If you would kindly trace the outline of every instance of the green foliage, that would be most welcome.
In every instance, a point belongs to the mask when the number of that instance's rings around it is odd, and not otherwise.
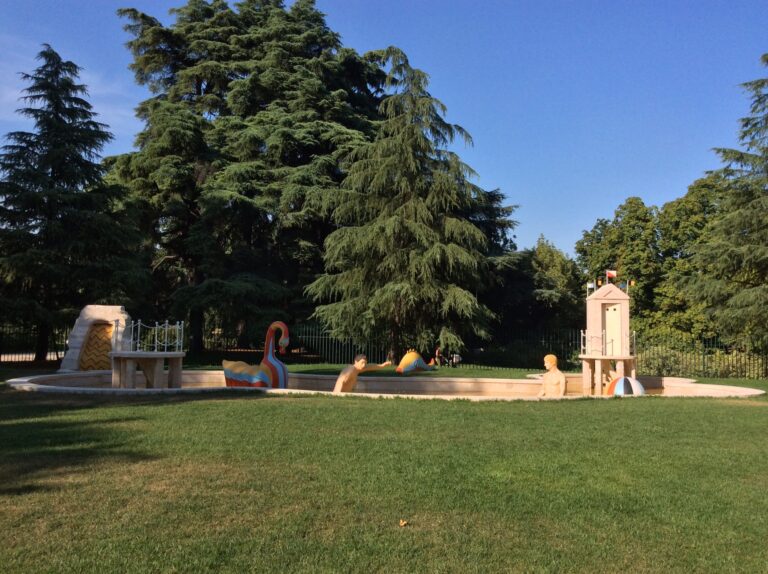
[[[702,339],[697,337],[687,337],[678,331],[646,333],[642,338],[642,344],[638,344],[638,371],[645,375],[733,378],[764,379],[768,374],[768,357],[718,344],[717,340]]]
[[[594,278],[604,277],[607,269],[617,270],[619,282],[635,280],[636,284],[631,290],[633,318],[645,318],[654,310],[654,292],[661,279],[662,270],[657,225],[658,214],[656,207],[647,207],[639,197],[630,197],[616,209],[613,220],[600,219],[590,231],[584,232],[582,239],[577,242],[575,248],[580,265],[589,277]]]
[[[532,265],[533,253],[531,249],[511,252],[504,256],[502,265],[496,265],[496,259],[492,258],[494,265],[493,279],[481,294],[481,301],[489,307],[495,316],[493,344],[503,344],[516,334],[537,328],[537,323],[540,318],[536,312],[537,304],[534,295],[535,287],[533,279],[534,272]]]
[[[584,302],[584,283],[576,263],[541,235],[532,252],[532,265],[534,289],[534,297],[539,307],[535,314],[540,318],[539,328],[565,328],[583,325]]]
[[[202,318],[213,311],[223,318],[228,330],[234,325],[263,323],[266,316],[300,322],[315,310],[303,291],[350,241],[360,248],[347,226],[374,220],[374,195],[399,186],[410,187],[415,199],[402,208],[412,213],[380,221],[376,233],[388,234],[394,254],[389,268],[408,269],[410,280],[381,283],[376,304],[397,316],[396,324],[406,324],[405,312],[425,303],[434,321],[417,320],[406,336],[397,335],[398,345],[415,344],[414,329],[421,329],[420,344],[440,337],[446,347],[460,348],[464,332],[485,336],[489,314],[477,298],[506,265],[514,248],[507,233],[514,226],[499,190],[485,191],[467,181],[472,171],[444,147],[463,130],[442,120],[443,106],[426,93],[426,75],[410,68],[395,50],[360,55],[341,44],[311,0],[298,0],[287,8],[279,1],[245,0],[232,9],[223,1],[191,0],[173,12],[176,20],[169,26],[134,9],[119,10],[133,39],[129,42],[136,79],[156,95],[138,108],[147,126],[137,138],[138,151],[110,161],[113,180],[127,186],[144,209],[146,247],[153,262],[155,308],[190,314],[195,352],[202,341]],[[368,213],[350,213],[349,196],[365,192]],[[355,335],[389,330],[381,320]],[[400,139],[403,149],[390,153],[382,149]],[[336,234],[323,261],[324,241],[336,229]],[[351,301],[346,313],[349,318],[357,316],[359,309]],[[437,266],[438,285],[432,285],[431,266]],[[424,266],[418,257],[402,258],[426,250]],[[350,269],[345,280],[354,283],[360,279]],[[372,183],[380,192],[360,191]],[[339,293],[325,292],[327,302]],[[365,164],[383,159],[378,168]]]
[[[141,290],[143,276],[134,253],[138,239],[131,225],[131,205],[124,202],[120,189],[102,182],[102,166],[97,162],[98,153],[111,138],[106,126],[96,121],[91,106],[85,99],[86,87],[77,83],[80,67],[63,59],[47,44],[37,57],[42,63],[32,74],[21,75],[29,83],[24,100],[27,105],[18,112],[34,121],[34,132],[10,132],[0,154],[0,269],[3,293],[12,297],[17,319],[33,320],[38,326],[39,339],[36,352],[40,360],[46,356],[48,335],[53,324],[63,316],[69,321],[86,303],[123,303]]]
[[[254,252],[256,257],[239,259],[234,265],[237,273],[258,271],[284,288],[283,302],[294,318],[305,318],[312,312],[302,289],[322,270],[322,244],[332,227],[325,205],[336,192],[343,177],[339,159],[364,141],[375,127],[369,116],[375,115],[375,88],[368,84],[380,82],[381,73],[374,63],[361,59],[353,50],[341,48],[338,36],[327,28],[323,18],[311,2],[295,2],[288,11],[279,4],[244,3],[239,6],[242,25],[232,44],[247,48],[247,56],[235,64],[241,76],[232,82],[229,102],[233,116],[214,125],[227,161],[206,190],[207,205],[225,224],[220,228],[229,242],[241,240],[238,253]]]
[[[658,285],[655,295],[655,310],[650,320],[654,329],[670,329],[682,334],[691,334],[697,337],[714,335],[715,327],[708,316],[703,302],[693,300],[689,295],[686,285],[695,271],[691,258],[698,243],[704,238],[707,225],[717,216],[724,193],[724,180],[721,174],[714,173],[693,183],[684,196],[666,204],[661,208],[658,219],[659,245],[662,261],[663,280]]]
[[[230,115],[227,104],[230,83],[239,76],[233,65],[236,50],[231,41],[238,31],[237,15],[222,1],[190,0],[187,4],[172,11],[177,20],[167,28],[156,19],[133,9],[122,9],[117,13],[129,21],[125,28],[134,38],[127,44],[135,59],[131,65],[138,83],[145,85],[156,95],[139,106],[138,115],[145,123],[145,129],[136,137],[138,151],[115,158],[111,163],[113,177],[128,188],[144,208],[143,218],[153,273],[154,311],[157,315],[189,316],[192,350],[201,351],[203,320],[210,294],[218,290],[205,285],[207,281],[226,277],[230,272],[226,255],[227,245],[219,241],[216,232],[225,225],[206,210],[205,195],[213,177],[228,160],[215,137],[214,120]],[[219,300],[225,314],[232,306]]]
[[[497,318],[494,330],[493,344],[503,346],[529,333],[583,327],[583,310],[584,282],[574,261],[541,236],[534,248],[516,252],[509,252],[501,258],[504,264],[494,266],[494,281],[489,289],[480,295]],[[540,362],[540,356],[536,361],[537,367]]]
[[[332,228],[326,207],[344,177],[339,158],[364,141],[375,130],[379,88],[384,76],[378,64],[342,47],[311,1],[299,0],[286,9],[281,2],[243,0],[234,11],[223,1],[192,0],[172,12],[177,20],[167,28],[154,18],[129,8],[118,12],[128,20],[136,79],[157,94],[138,109],[147,126],[137,139],[139,151],[115,160],[113,174],[147,205],[147,231],[150,235],[158,306],[191,315],[195,341],[202,342],[202,316],[213,309],[227,322],[246,320],[261,323],[266,315],[297,321],[313,312],[302,290],[322,268],[322,243]]]
[[[466,216],[494,204],[494,199],[468,180],[474,172],[445,147],[457,137],[472,141],[461,127],[447,123],[443,118],[445,107],[427,92],[427,75],[411,67],[402,51],[393,48],[370,55],[390,67],[386,85],[395,92],[384,99],[380,108],[383,118],[374,141],[356,148],[349,156],[348,173],[340,193],[331,200],[335,221],[340,227],[325,240],[325,272],[307,290],[320,303],[315,314],[338,335],[363,340],[379,334],[386,335],[391,352],[400,355],[408,345],[426,350],[438,339],[443,348],[454,349],[464,347],[463,334],[485,335],[490,314],[475,295],[490,272],[488,237]]]
[[[759,79],[743,85],[752,98],[749,116],[741,120],[740,140],[743,149],[718,149],[726,167],[719,173],[723,180],[724,192],[719,215],[707,226],[703,239],[695,249],[693,263],[697,272],[691,281],[688,292],[692,298],[706,306],[721,333],[745,347],[768,351],[768,149],[765,142],[768,137],[768,79]],[[761,59],[768,66],[768,53]]]
[[[160,99],[153,99],[141,104],[139,112],[146,122],[146,129],[136,138],[140,150],[110,160],[111,176],[130,191],[133,198],[143,209],[142,217],[146,241],[145,248],[152,262],[154,306],[161,317],[171,310],[175,291],[183,287],[201,285],[208,274],[219,265],[217,247],[213,242],[199,204],[202,187],[213,169],[215,153],[206,142],[207,121],[193,112],[186,103]],[[198,342],[202,311],[199,306],[192,305],[191,328]]]

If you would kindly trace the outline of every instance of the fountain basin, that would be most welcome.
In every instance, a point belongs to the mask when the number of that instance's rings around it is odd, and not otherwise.
[[[136,389],[111,388],[112,371],[64,372],[11,379],[7,384],[18,390],[45,392],[110,395],[118,396],[220,392],[252,392],[272,394],[295,394],[308,393],[331,394],[336,379],[336,375],[321,375],[298,373],[289,373],[287,389],[268,389],[252,387],[226,387],[222,370],[199,371],[191,370],[183,371],[181,388],[161,389],[147,388],[143,372],[136,373]],[[394,397],[481,400],[541,400],[536,397],[540,389],[540,382],[534,378],[520,379],[430,377],[385,377],[365,376],[359,378],[355,392],[343,395],[388,398]],[[672,397],[751,397],[763,395],[764,391],[743,387],[697,383],[692,379],[677,377],[638,377],[649,395]],[[581,398],[582,375],[568,375],[566,399]]]

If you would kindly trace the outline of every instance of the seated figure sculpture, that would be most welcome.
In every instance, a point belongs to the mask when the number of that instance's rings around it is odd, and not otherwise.
[[[375,370],[391,365],[392,361],[388,360],[378,365],[367,365],[367,357],[363,354],[359,354],[354,357],[353,364],[346,367],[340,373],[334,386],[333,393],[349,392],[353,391],[357,383],[357,378],[360,373]]]
[[[557,367],[557,358],[554,354],[549,354],[544,357],[544,366],[547,372],[543,375],[541,392],[540,390],[538,397],[560,398],[565,396],[566,386],[566,377]]]

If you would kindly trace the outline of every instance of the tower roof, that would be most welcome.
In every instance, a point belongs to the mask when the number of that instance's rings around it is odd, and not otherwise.
[[[627,294],[615,285],[611,283],[608,283],[597,290],[587,297],[587,301],[594,300],[629,300],[630,298]]]

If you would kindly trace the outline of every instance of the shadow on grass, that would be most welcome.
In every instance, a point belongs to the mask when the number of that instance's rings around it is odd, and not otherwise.
[[[62,423],[44,422],[4,424],[0,426],[0,494],[22,494],[58,488],[49,480],[87,467],[94,463],[108,460],[132,463],[153,458],[136,452],[122,451],[126,443],[117,440],[113,430],[105,435],[103,426],[126,421],[111,419],[88,426],[81,423]]]
[[[20,495],[58,488],[56,478],[107,461],[117,461],[128,464],[156,458],[138,450],[130,443],[135,436],[124,426],[144,419],[137,416],[105,416],[95,412],[99,407],[147,404],[165,404],[179,401],[174,397],[135,397],[107,398],[95,396],[67,395],[16,391],[5,385],[0,385],[0,495]],[[88,410],[94,410],[94,415],[89,417]]]
[[[228,392],[187,395],[128,396],[80,395],[19,391],[0,383],[0,495],[20,495],[58,488],[56,478],[104,462],[119,462],[127,464],[155,459],[156,456],[140,451],[134,445],[136,435],[129,427],[146,419],[127,410],[124,417],[114,407],[159,406],[197,401],[259,399],[266,397],[264,393],[234,393]],[[107,407],[111,408],[110,416],[97,411]]]
[[[127,430],[119,428],[120,424],[141,420],[137,417],[115,417],[84,421],[78,411],[99,406],[90,399],[62,397],[15,391],[3,385],[0,389],[0,495],[20,495],[56,488],[54,478],[105,460],[117,460],[128,463],[148,459],[152,457],[131,449],[128,445],[129,436]],[[61,420],[63,415],[70,420]]]

